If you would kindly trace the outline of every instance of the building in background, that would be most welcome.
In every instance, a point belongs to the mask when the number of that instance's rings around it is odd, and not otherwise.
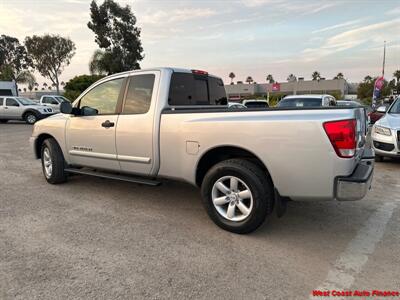
[[[17,86],[15,82],[16,81],[0,81],[0,96],[17,96],[18,94]]]
[[[295,81],[278,83],[248,84],[242,83],[227,85],[225,87],[229,101],[241,101],[242,99],[254,96],[266,96],[267,94],[272,95],[276,94],[282,96],[298,94],[325,94],[340,95],[341,98],[349,94],[350,89],[353,92],[352,86],[348,84],[345,79],[332,79],[328,80],[324,79],[316,80],[305,80],[301,77]]]

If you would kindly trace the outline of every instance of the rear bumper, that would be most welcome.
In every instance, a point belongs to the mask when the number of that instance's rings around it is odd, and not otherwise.
[[[342,201],[350,201],[359,200],[364,198],[371,186],[373,176],[374,164],[374,151],[371,149],[365,149],[363,156],[361,160],[351,175],[346,177],[337,177],[335,184],[335,199]]]

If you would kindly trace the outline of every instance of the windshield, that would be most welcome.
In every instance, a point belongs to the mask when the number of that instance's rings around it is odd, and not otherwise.
[[[277,106],[280,107],[317,107],[322,106],[322,100],[319,98],[289,98],[287,99],[283,99],[279,102]]]
[[[25,106],[28,105],[34,105],[38,104],[33,101],[29,99],[21,97],[17,97],[19,98],[16,98],[20,103],[21,104]]]
[[[400,114],[400,98],[398,98],[389,111],[389,113],[394,114]]]
[[[65,102],[69,102],[66,98],[62,97],[55,97],[58,101],[60,103]]]

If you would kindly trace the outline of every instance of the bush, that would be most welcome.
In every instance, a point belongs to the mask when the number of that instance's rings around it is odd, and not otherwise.
[[[80,76],[76,76],[66,83],[65,87],[64,88],[64,96],[72,101],[73,101],[85,90],[94,83],[100,79],[104,77],[104,75],[78,75]]]

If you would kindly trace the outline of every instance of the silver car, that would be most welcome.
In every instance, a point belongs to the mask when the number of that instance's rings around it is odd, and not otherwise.
[[[41,105],[39,105],[35,102],[27,98],[21,97],[5,96],[7,97],[0,97],[0,123],[5,123],[11,120],[21,120],[25,121],[29,124],[33,124],[37,121],[41,119],[45,118],[55,113],[52,108]]]
[[[374,124],[371,135],[372,139],[372,145],[375,150],[375,155],[376,161],[383,161],[384,157],[400,157],[400,97],[398,97],[396,101],[390,106],[386,114]]]

